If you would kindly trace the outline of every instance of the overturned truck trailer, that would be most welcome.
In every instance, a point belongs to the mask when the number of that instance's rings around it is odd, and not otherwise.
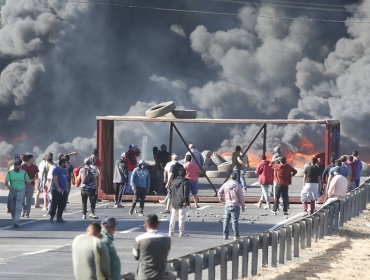
[[[189,123],[238,124],[261,124],[261,128],[243,154],[245,154],[263,130],[263,153],[266,152],[266,134],[268,124],[321,124],[326,126],[325,144],[326,166],[330,163],[331,158],[338,158],[340,154],[340,122],[337,120],[278,120],[256,119],[187,119],[151,118],[139,116],[97,116],[97,146],[102,164],[100,169],[101,173],[98,179],[98,199],[114,200],[113,174],[114,166],[114,121],[146,122],[164,122],[169,123],[169,153],[171,156],[172,150],[172,142],[173,130],[175,130],[188,150],[188,144],[179,131],[175,123]],[[205,170],[200,166],[202,172],[217,195],[217,191],[211,181],[206,174]],[[153,197],[148,196],[146,200],[158,200],[163,197]],[[129,196],[127,199],[131,199]]]

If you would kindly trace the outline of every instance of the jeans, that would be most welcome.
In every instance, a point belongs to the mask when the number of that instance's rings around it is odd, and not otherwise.
[[[234,171],[232,172],[237,174],[237,180],[240,185],[241,183],[241,170],[232,170]]]
[[[164,200],[165,205],[170,198],[170,190],[168,187],[167,191],[167,195],[165,199]]]
[[[120,205],[122,202],[123,195],[125,190],[126,183],[116,183],[115,196],[115,205]]]
[[[185,207],[179,208],[173,208],[172,206],[171,217],[169,227],[169,233],[171,236],[174,232],[175,225],[176,221],[176,217],[179,216],[179,230],[180,236],[183,232],[184,234],[185,226],[185,218],[187,210]]]
[[[28,189],[28,194],[26,197],[26,188],[25,191],[25,195],[23,203],[23,212],[29,215],[30,214],[33,197],[34,189],[34,185],[31,184],[29,188]]]
[[[247,187],[246,181],[245,179],[245,175],[247,170],[246,169],[242,169],[240,172],[240,178],[241,184],[244,190],[245,189],[246,191]]]
[[[273,211],[277,211],[278,207],[280,194],[282,194],[283,200],[283,211],[286,212],[287,212],[288,202],[288,186],[280,185],[281,184],[276,184],[275,189],[275,200],[274,202]]]
[[[264,198],[266,202],[268,204],[270,204],[269,193],[269,189],[270,185],[261,185],[261,189],[262,193],[260,198],[259,203],[262,203],[263,201]]]
[[[50,205],[50,217],[53,219],[57,211],[57,218],[60,219],[62,218],[63,211],[64,211],[68,195],[68,191],[64,191],[61,193],[58,192],[57,189],[52,189],[51,192],[52,197]]]
[[[355,189],[356,187],[356,182],[355,181],[351,181],[350,185],[350,189],[351,191]]]
[[[136,206],[136,203],[140,201],[140,211],[142,212],[144,209],[144,205],[147,192],[147,189],[143,187],[136,187],[134,191],[134,198],[132,204],[132,208],[133,210]]]
[[[165,194],[166,192],[164,180],[164,170],[162,169],[157,171],[158,175],[158,193],[161,194]]]
[[[356,183],[356,187],[358,187],[360,183],[360,179],[356,179],[355,182]]]
[[[230,205],[225,205],[225,217],[223,225],[223,235],[227,237],[229,236],[229,226],[230,220],[231,218],[232,228],[234,232],[234,236],[239,237],[238,220],[239,220],[240,212],[240,206]]]
[[[125,193],[128,194],[132,194],[135,192],[132,190],[131,181],[131,176],[133,171],[128,171],[128,183],[129,185],[125,187]]]
[[[26,190],[10,190],[9,194],[10,206],[10,210],[13,221],[13,223],[19,223],[20,218],[22,210],[22,204],[24,199],[25,191]]]
[[[82,211],[85,216],[87,212],[87,201],[89,198],[91,209],[91,213],[95,213],[96,198],[96,194],[95,189],[91,189],[84,187],[86,188],[81,188],[82,206]]]

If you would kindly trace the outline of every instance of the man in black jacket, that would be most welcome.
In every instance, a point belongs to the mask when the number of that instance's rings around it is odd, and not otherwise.
[[[331,164],[330,164],[327,166],[322,174],[322,187],[320,195],[324,194],[327,189],[327,181],[329,174],[330,169],[335,166],[335,158],[331,158]]]
[[[179,215],[179,237],[188,237],[189,235],[185,233],[185,224],[186,208],[190,205],[189,198],[189,191],[188,182],[189,180],[185,178],[186,174],[186,170],[182,167],[178,171],[178,177],[172,180],[169,187],[170,191],[171,204],[172,210],[171,218],[169,226],[169,236],[173,236],[176,220],[176,216]]]
[[[126,158],[126,154],[124,153],[123,152],[120,159],[116,161],[116,165],[115,165],[113,181],[116,185],[115,192],[115,206],[113,207],[125,207],[121,205],[124,191],[126,186],[128,186],[128,174]]]

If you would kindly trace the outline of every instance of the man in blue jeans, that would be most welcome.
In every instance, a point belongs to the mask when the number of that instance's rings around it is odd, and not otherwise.
[[[229,180],[224,184],[221,187],[218,192],[219,201],[225,204],[225,217],[223,225],[223,238],[227,241],[229,234],[229,227],[230,219],[232,224],[232,228],[234,232],[234,241],[240,238],[238,226],[238,222],[240,213],[240,205],[242,208],[242,212],[246,211],[245,210],[245,201],[243,193],[243,189],[241,185],[237,181],[237,173],[232,173]]]
[[[143,159],[139,161],[138,167],[137,167],[133,170],[130,183],[134,192],[134,197],[131,208],[129,211],[129,214],[132,215],[134,210],[136,206],[136,203],[140,201],[140,209],[139,216],[144,216],[143,209],[144,211],[144,206],[146,194],[149,192],[150,186],[150,177],[148,169],[146,168],[146,164],[144,160]]]

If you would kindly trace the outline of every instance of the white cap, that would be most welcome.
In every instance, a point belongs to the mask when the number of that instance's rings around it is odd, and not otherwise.
[[[121,155],[121,158],[126,158],[126,153],[124,151]]]
[[[194,145],[193,144],[189,144],[189,149],[195,148],[194,147]]]
[[[178,159],[178,155],[174,153],[174,155],[173,153],[171,157],[173,160],[177,160]]]

